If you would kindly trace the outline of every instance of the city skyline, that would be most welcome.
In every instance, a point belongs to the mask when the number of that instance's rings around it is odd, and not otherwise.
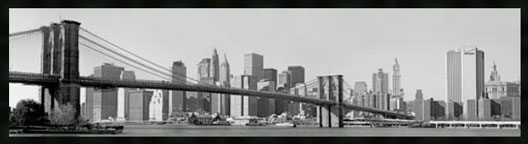
[[[513,81],[520,76],[520,36],[519,10],[500,10],[489,13],[483,18],[478,12],[486,14],[487,10],[451,10],[447,11],[437,10],[424,10],[428,15],[436,14],[445,19],[454,18],[463,19],[452,14],[461,11],[472,20],[457,22],[463,28],[469,29],[458,34],[484,32],[492,34],[497,33],[502,35],[496,36],[502,40],[513,41],[496,44],[491,41],[496,37],[467,38],[451,42],[447,40],[439,40],[445,43],[450,43],[443,46],[434,46],[434,58],[432,63],[424,63],[421,58],[429,58],[430,49],[422,50],[400,48],[406,53],[412,52],[412,55],[404,55],[399,52],[381,45],[367,45],[368,48],[355,48],[351,51],[346,52],[348,46],[356,47],[342,42],[347,38],[338,37],[334,40],[325,40],[321,43],[311,42],[322,37],[297,36],[306,33],[303,29],[314,27],[320,29],[313,29],[315,35],[323,35],[329,33],[322,28],[329,23],[344,24],[342,15],[335,16],[332,12],[353,17],[357,17],[354,13],[369,15],[375,18],[361,17],[367,20],[359,25],[371,22],[378,25],[384,22],[375,21],[376,14],[394,16],[398,18],[409,18],[404,14],[398,15],[391,12],[368,10],[317,10],[313,11],[293,10],[224,10],[228,13],[235,14],[230,21],[221,21],[220,25],[232,28],[237,21],[244,21],[247,25],[239,29],[254,30],[250,33],[239,32],[235,34],[228,34],[214,28],[219,27],[199,25],[207,30],[201,30],[194,36],[192,32],[184,33],[198,38],[193,41],[201,41],[203,44],[192,44],[189,39],[185,40],[185,35],[179,35],[178,40],[165,41],[167,38],[147,38],[149,33],[159,33],[155,27],[152,31],[136,30],[147,34],[137,37],[146,40],[136,40],[139,42],[130,42],[136,39],[106,29],[111,28],[117,31],[123,30],[112,25],[118,23],[106,22],[98,19],[112,19],[112,16],[105,16],[104,13],[115,13],[114,17],[125,11],[109,10],[93,11],[93,16],[103,16],[92,19],[91,15],[83,16],[73,10],[52,10],[43,14],[35,14],[29,10],[15,10],[28,12],[17,17],[14,11],[10,10],[10,24],[10,33],[46,25],[55,20],[51,17],[57,16],[57,11],[68,11],[68,15],[62,15],[62,19],[72,19],[80,21],[84,27],[92,31],[101,32],[101,36],[110,39],[119,45],[152,61],[163,64],[168,68],[173,61],[182,60],[188,67],[187,75],[194,78],[197,69],[195,65],[203,58],[209,58],[214,47],[220,51],[219,55],[228,54],[232,75],[241,75],[243,70],[243,55],[249,53],[256,53],[264,56],[264,68],[274,68],[278,71],[287,70],[287,66],[300,65],[306,69],[306,79],[310,80],[316,76],[336,73],[343,74],[346,80],[353,83],[359,80],[366,81],[369,88],[373,88],[368,76],[379,68],[391,71],[394,58],[398,58],[402,77],[401,87],[406,91],[405,100],[413,100],[413,92],[417,89],[422,89],[426,99],[432,96],[435,100],[441,100],[445,98],[444,87],[444,59],[446,51],[460,48],[464,45],[473,44],[486,52],[485,76],[489,76],[492,60],[499,65],[503,81]],[[394,33],[402,31],[391,29],[393,26],[385,24],[377,30],[372,26],[365,26],[368,30],[360,34],[373,33],[369,38],[374,39],[379,38],[387,40],[389,44],[397,44]],[[165,55],[142,48],[149,44],[162,42],[167,43],[175,41],[188,42],[189,47],[179,46],[183,49],[196,49],[183,54],[173,50],[168,46],[153,45],[161,51],[168,51],[171,55]],[[210,20],[215,20],[211,15],[225,18],[224,14],[215,14],[207,12],[219,10],[207,10],[203,13],[197,14],[196,10],[174,10],[183,15],[193,15],[199,18],[189,17],[184,20],[182,25],[189,24],[189,20],[197,20],[206,23]],[[495,21],[492,17],[490,21],[481,19],[499,15],[503,20],[505,15],[513,22],[503,28],[487,28],[492,26],[505,25],[498,22],[484,26],[482,21],[489,22]],[[406,37],[398,47],[410,46],[417,47],[426,46],[407,42],[415,40],[427,41],[427,37],[422,39],[419,32],[413,31],[410,37]],[[285,37],[273,38],[275,34],[265,31],[280,32],[280,30],[269,30],[274,28],[293,31],[294,35],[286,33],[286,39],[295,39],[295,43],[283,41]],[[391,10],[399,13],[411,11],[413,17],[425,17],[412,10]],[[302,21],[311,22],[318,19],[323,19],[328,22],[303,25]],[[267,27],[260,23],[270,19],[274,21],[273,26]],[[396,24],[408,28],[412,22],[396,22]],[[142,15],[158,15],[154,9],[150,12],[141,12]],[[248,37],[254,36],[259,38],[236,40],[240,35]],[[335,29],[329,29],[336,35],[347,35]],[[127,28],[138,26],[125,17],[124,22],[132,23]],[[438,76],[428,81],[423,78],[434,74]],[[338,42],[343,45],[326,46],[326,43]],[[420,27],[432,33],[437,32],[428,27]],[[267,46],[268,39],[273,43],[287,43],[282,45],[272,44]],[[252,26],[271,29],[260,30],[252,29]],[[12,97],[10,93],[10,106],[15,106],[17,99],[12,105]],[[503,53],[508,53],[511,57],[502,58]],[[203,34],[207,38],[199,39],[198,34]],[[244,11],[251,14],[244,15],[237,11]],[[471,24],[479,24],[480,28],[474,28]],[[346,31],[355,31],[349,27],[344,27]],[[263,19],[254,19],[249,16],[258,16]],[[375,36],[380,33],[379,29],[384,29],[380,32],[387,35]],[[290,14],[286,16],[280,16],[281,12]],[[504,52],[497,47],[506,47]],[[307,18],[314,14],[316,18]],[[249,20],[258,20],[254,24]],[[418,21],[421,23],[430,24],[429,22]],[[178,31],[181,29],[175,28],[171,31]],[[455,35],[443,35],[446,38]],[[345,60],[339,60],[333,57],[339,57]],[[430,73],[430,69],[439,71]],[[233,37],[224,39],[220,36]],[[452,22],[445,22],[442,24],[452,24]],[[470,37],[474,35],[468,34],[464,37]],[[298,18],[289,21],[288,18]],[[503,31],[511,32],[505,35]],[[383,50],[387,53],[377,53]],[[210,33],[206,32],[208,30],[215,31]],[[360,56],[367,54],[367,58]],[[335,53],[328,52],[334,49]],[[423,53],[427,56],[418,56]],[[504,30],[498,32],[491,30]],[[247,40],[256,44],[250,44]],[[391,78],[392,72],[388,72]],[[276,24],[280,22],[287,24]],[[36,100],[36,89],[34,98]],[[313,63],[312,59],[318,62]],[[333,16],[329,18],[323,16]],[[313,58],[318,56],[323,58]],[[41,13],[44,11],[35,11]],[[162,13],[165,11],[156,11]],[[442,25],[433,25],[439,27]]]

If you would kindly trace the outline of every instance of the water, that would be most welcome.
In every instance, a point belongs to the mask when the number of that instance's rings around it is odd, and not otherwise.
[[[138,136],[153,136],[174,137],[178,137],[182,136],[186,137],[201,136],[249,136],[253,137],[272,136],[276,137],[321,136],[350,136],[354,137],[377,136],[387,137],[398,136],[487,136],[510,137],[520,137],[520,129],[483,129],[447,128],[443,129],[425,128],[381,128],[359,127],[333,128],[305,127],[292,128],[290,127],[278,127],[256,126],[252,127],[248,126],[199,126],[151,125],[125,125],[125,128],[122,134],[113,135],[85,134],[59,134],[10,134],[10,136],[86,136],[90,137],[95,136],[115,136],[119,137]]]

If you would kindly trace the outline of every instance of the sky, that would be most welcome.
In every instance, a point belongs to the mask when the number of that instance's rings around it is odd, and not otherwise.
[[[389,74],[389,88],[392,88],[392,66],[396,57],[400,65],[402,86],[405,94],[404,100],[414,100],[416,89],[422,89],[425,98],[433,98],[437,100],[445,100],[445,55],[447,51],[462,48],[466,45],[474,45],[485,52],[485,79],[488,80],[493,61],[497,64],[498,71],[503,81],[515,81],[520,78],[520,9],[9,9],[9,33],[33,29],[66,19],[80,22],[82,27],[144,58],[170,68],[173,61],[182,60],[187,67],[187,76],[197,78],[197,65],[203,57],[211,57],[214,47],[218,51],[221,63],[225,53],[231,67],[231,73],[235,75],[243,74],[243,55],[247,53],[257,53],[264,56],[264,68],[276,68],[280,72],[293,65],[302,65],[306,70],[306,82],[322,75],[341,74],[352,87],[356,81],[366,81],[370,90],[372,83],[372,74],[381,69]],[[14,50],[10,39],[10,64],[17,63],[38,72],[40,56],[39,51]],[[34,99],[38,98],[38,87],[10,83],[9,105],[13,107],[21,99],[29,98]],[[81,76],[93,71],[93,66],[85,66],[81,71]],[[80,62],[100,60],[93,58],[81,58]],[[23,51],[23,56],[19,56],[19,51]],[[32,46],[38,48],[38,43]]]

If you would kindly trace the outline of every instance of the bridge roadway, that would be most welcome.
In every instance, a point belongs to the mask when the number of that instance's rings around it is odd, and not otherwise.
[[[260,97],[278,99],[288,100],[292,101],[310,103],[318,105],[328,105],[333,106],[338,104],[337,101],[326,100],[303,97],[296,95],[281,93],[260,91],[243,89],[200,85],[192,84],[180,84],[161,81],[141,80],[109,80],[100,78],[80,76],[76,82],[85,87],[106,87],[111,88],[115,87],[134,88],[162,89],[167,90],[191,91],[194,92],[204,92],[228,94]],[[57,84],[60,82],[68,82],[67,80],[63,80],[57,75],[41,74],[37,73],[17,72],[13,72],[9,71],[9,83],[22,83],[32,85],[52,85]],[[356,110],[369,112],[377,114],[405,119],[412,119],[413,117],[408,115],[385,110],[348,104],[341,105],[345,108]]]

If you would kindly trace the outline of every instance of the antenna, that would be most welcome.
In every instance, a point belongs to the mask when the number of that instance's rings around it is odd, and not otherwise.
[[[59,22],[62,21],[61,12],[60,10],[59,13]]]

